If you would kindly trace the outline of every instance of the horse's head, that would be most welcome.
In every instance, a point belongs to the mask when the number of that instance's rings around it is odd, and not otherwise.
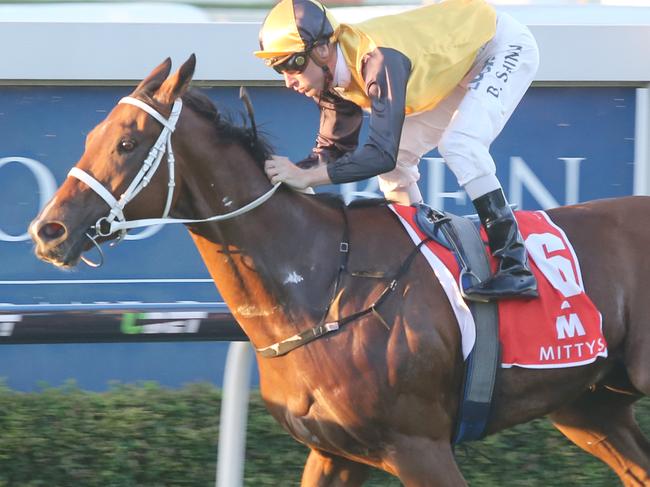
[[[30,234],[36,245],[36,256],[59,267],[71,267],[77,264],[83,252],[93,246],[93,240],[103,241],[115,238],[120,234],[107,231],[111,221],[116,220],[159,217],[168,212],[171,202],[178,196],[173,191],[176,177],[168,167],[169,155],[158,155],[164,152],[173,132],[178,109],[174,104],[187,90],[195,68],[195,58],[194,54],[170,77],[171,60],[167,59],[139,84],[133,93],[114,108],[105,119],[88,134],[83,155],[52,199],[30,225]],[[158,117],[138,104],[140,100],[159,113]]]

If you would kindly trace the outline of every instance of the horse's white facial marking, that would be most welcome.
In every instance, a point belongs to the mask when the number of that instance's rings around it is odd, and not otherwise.
[[[232,200],[228,197],[224,197],[222,200],[222,202],[226,208],[229,208],[233,204]]]
[[[288,275],[284,281],[283,284],[297,284],[303,281],[304,280],[302,276],[298,274],[294,271],[293,271],[288,274]]]

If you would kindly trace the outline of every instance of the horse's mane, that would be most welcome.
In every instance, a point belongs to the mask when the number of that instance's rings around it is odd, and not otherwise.
[[[271,157],[274,151],[269,141],[258,130],[256,135],[251,128],[236,125],[231,113],[221,113],[210,99],[204,93],[191,89],[182,96],[183,103],[199,115],[212,123],[216,129],[219,136],[230,142],[235,142],[243,147],[260,167],[263,168],[264,162]],[[142,99],[146,103],[155,107],[159,104],[151,95],[143,91],[136,91],[132,96]],[[243,112],[237,113],[242,121],[246,120]]]
[[[182,98],[184,103],[195,112],[207,120],[213,123],[218,132],[219,136],[227,140],[236,142],[242,146],[260,166],[273,155],[273,148],[264,135],[260,135],[258,130],[257,137],[250,127],[244,127],[236,125],[233,121],[233,116],[229,113],[224,113],[220,112],[212,101],[207,96],[200,92],[195,90],[189,90]],[[243,113],[239,112],[240,119],[245,120]]]
[[[212,101],[204,94],[196,90],[189,90],[183,97],[183,102],[198,114],[214,124],[220,136],[238,143],[247,150],[253,159],[262,167],[265,161],[273,155],[273,148],[264,135],[260,135],[258,130],[257,138],[251,128],[236,125],[232,120],[232,115],[228,113],[224,114],[220,112]],[[385,206],[388,202],[382,198],[364,198],[352,201],[348,206],[350,209],[377,206]],[[319,193],[314,196],[322,202],[331,206],[338,207],[343,203],[341,195],[333,193]],[[241,119],[246,120],[243,112],[237,113]]]

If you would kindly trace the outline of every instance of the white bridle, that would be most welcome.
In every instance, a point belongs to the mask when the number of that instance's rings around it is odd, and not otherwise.
[[[174,157],[171,138],[174,131],[182,109],[182,101],[179,97],[174,103],[169,119],[165,119],[162,115],[153,108],[140,100],[132,97],[123,97],[118,104],[128,104],[136,106],[145,111],[163,125],[162,131],[149,153],[140,170],[118,201],[97,179],[75,166],[69,171],[68,175],[76,178],[85,183],[99,195],[110,207],[110,211],[108,215],[98,219],[94,227],[97,236],[105,237],[119,231],[120,239],[126,235],[128,229],[157,225],[187,223],[196,223],[228,220],[241,215],[261,205],[273,195],[281,183],[277,183],[267,192],[250,203],[232,212],[203,219],[180,219],[168,218],[173,196],[175,183],[174,178]],[[169,172],[167,201],[161,218],[155,218],[127,221],[123,212],[126,205],[143,189],[147,186],[159,166],[162,159],[166,153]],[[89,236],[96,245],[94,238]]]

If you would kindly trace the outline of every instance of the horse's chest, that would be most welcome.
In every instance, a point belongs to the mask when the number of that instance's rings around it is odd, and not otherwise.
[[[290,433],[294,438],[303,443],[313,447],[323,446],[327,439],[322,437],[322,433],[314,428],[315,423],[310,418],[303,416],[298,416],[287,410],[283,419],[283,425]]]
[[[335,404],[332,400],[314,400],[303,414],[299,414],[288,407],[284,410],[284,414],[281,421],[285,428],[299,441],[311,447],[359,455],[368,455],[370,445],[377,446],[379,439],[376,434],[376,430],[369,428],[367,421],[344,403]]]
[[[262,394],[271,413],[286,430],[297,440],[311,447],[349,453],[364,453],[368,451],[368,445],[375,445],[379,443],[377,424],[382,422],[378,419],[377,395],[370,392],[367,387],[355,381],[327,380],[327,369],[321,367],[317,378],[301,374],[299,380],[290,380],[286,374],[283,381],[277,380],[274,374],[268,374],[261,370],[261,378]],[[327,385],[319,384],[319,380]],[[358,393],[363,390],[363,394]]]

